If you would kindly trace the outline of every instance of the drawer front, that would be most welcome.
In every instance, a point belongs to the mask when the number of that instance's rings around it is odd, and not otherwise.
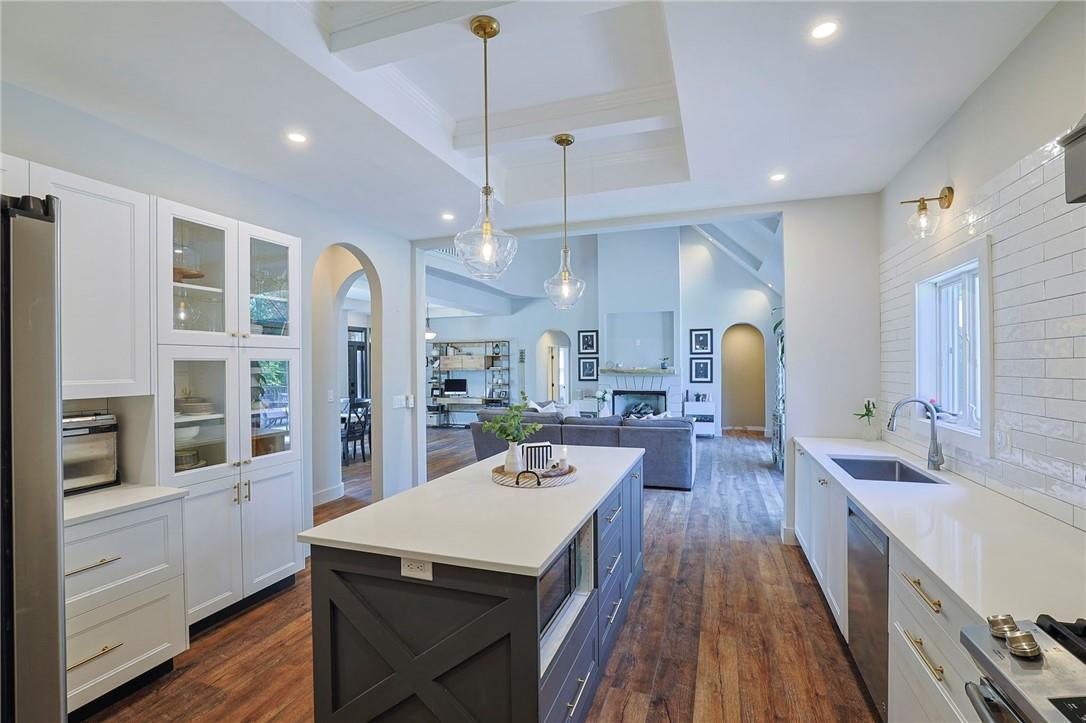
[[[930,620],[940,627],[947,636],[956,641],[961,628],[966,625],[985,624],[985,621],[959,602],[942,581],[933,575],[909,553],[894,542],[890,546],[890,565],[891,589],[897,581],[902,583],[908,593],[905,597],[909,602],[909,610],[921,621]]]
[[[590,596],[564,641],[560,644],[560,648],[542,678],[540,689],[540,717],[548,713],[561,687],[572,671],[578,655],[586,639],[597,639],[598,595],[594,591]]]
[[[969,662],[965,650],[949,639],[936,624],[915,616],[906,606],[904,599],[905,588],[898,584],[890,597],[890,618],[894,621],[890,628],[891,644],[905,645],[905,659],[912,662],[902,665],[913,672],[914,685],[923,698],[940,699],[953,709],[953,717],[947,717],[948,720],[978,721],[974,710],[965,693],[964,683],[977,677],[974,666]]]
[[[596,574],[597,586],[601,591],[608,587],[610,583],[625,579],[629,566],[622,539],[622,535],[610,535],[606,542],[606,546],[600,550],[597,559],[597,567]]]
[[[624,492],[625,484],[620,483],[605,500],[596,511],[597,549],[605,548],[612,535],[619,534],[622,528],[624,507]]]
[[[624,586],[617,581],[608,588],[600,591],[599,611],[600,657],[601,661],[607,660],[616,640],[625,618],[626,611],[629,606],[629,601],[624,595]]]
[[[68,620],[66,637],[68,711],[74,710],[157,665],[170,659],[187,649],[187,628],[185,624],[183,578],[178,577]]]
[[[179,499],[75,525],[65,528],[64,562],[66,617],[70,618],[183,574],[181,503]]]
[[[566,679],[557,694],[544,720],[548,723],[567,723],[584,721],[592,704],[594,693],[598,685],[601,672],[599,668],[599,646],[594,625],[592,634],[585,640]]]

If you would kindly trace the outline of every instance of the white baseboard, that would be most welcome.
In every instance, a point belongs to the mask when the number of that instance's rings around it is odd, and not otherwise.
[[[763,426],[723,426],[722,429],[727,430],[754,431],[760,431],[764,433],[767,429]]]
[[[794,528],[785,526],[782,522],[781,529],[781,537],[783,544],[790,545],[798,545],[798,541],[795,534]]]
[[[319,491],[314,491],[313,498],[313,505],[315,506],[338,499],[344,495],[344,485],[340,483],[336,485]]]

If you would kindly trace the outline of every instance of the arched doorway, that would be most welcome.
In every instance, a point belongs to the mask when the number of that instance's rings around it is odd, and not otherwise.
[[[355,245],[344,243],[329,246],[319,256],[314,267],[312,283],[312,423],[313,505],[340,498],[344,494],[341,437],[340,439],[342,398],[349,394],[348,333],[352,292],[363,282],[368,292],[368,307],[366,340],[370,349],[380,350],[382,334],[382,299],[380,279],[374,266],[366,254]],[[372,427],[369,463],[369,493],[372,500],[382,499],[384,490],[384,470],[382,450],[383,432],[382,366],[380,352],[368,355],[368,380]]]
[[[722,429],[739,429],[764,430],[766,422],[765,372],[766,360],[765,342],[762,332],[751,324],[741,323],[728,327],[724,332],[721,343],[721,371]]]
[[[571,376],[570,359],[571,341],[569,335],[560,330],[550,329],[541,334],[536,345],[536,382],[532,398],[536,400],[553,400],[563,404],[569,404],[571,397]]]

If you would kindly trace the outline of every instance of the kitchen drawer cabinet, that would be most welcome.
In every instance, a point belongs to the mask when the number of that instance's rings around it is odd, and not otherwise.
[[[21,158],[0,153],[0,194],[18,197],[29,194],[29,162]]]
[[[594,693],[599,682],[600,672],[601,651],[596,636],[591,634],[585,639],[566,678],[557,693],[548,713],[544,719],[548,723],[556,723],[573,721],[577,722],[584,721],[591,706]]]
[[[78,399],[152,394],[151,281],[152,277],[151,218],[151,196],[35,163],[30,165],[30,191],[35,196],[55,195],[60,201],[62,379],[64,399]]]
[[[539,708],[541,720],[550,711],[557,699],[560,690],[573,671],[579,655],[586,642],[598,643],[597,611],[598,612],[597,593],[592,592],[574,624],[541,679],[539,698]]]
[[[598,509],[596,513],[596,528],[597,534],[596,541],[597,549],[604,549],[612,535],[619,535],[623,522],[624,500],[624,485],[620,483],[608,496]]]
[[[909,601],[909,608],[918,619],[931,621],[953,640],[957,640],[961,627],[968,625],[986,624],[985,620],[971,611],[952,594],[947,586],[933,575],[909,553],[891,540],[890,549],[890,581],[892,590],[899,582],[903,597]]]
[[[108,603],[112,603],[140,590],[179,576],[183,574],[182,521],[182,502],[178,499],[66,527],[64,531],[64,553],[66,617],[71,618]]]
[[[606,661],[609,656],[624,622],[629,605],[629,600],[624,586],[617,581],[610,588],[605,587],[600,590],[598,623],[599,627],[600,651],[600,659]]]
[[[889,691],[893,691],[888,697],[888,722],[916,723],[908,717],[917,706],[924,710],[928,720],[946,723],[954,721],[973,723],[978,721],[970,704],[966,700],[964,709],[955,700],[955,688],[959,689],[961,699],[965,700],[964,681],[953,668],[944,663],[940,651],[930,638],[917,631],[915,621],[907,619],[895,621],[890,627],[889,656]],[[900,689],[901,684],[906,684],[916,700],[901,702]],[[894,680],[898,675],[903,679]]]
[[[643,569],[643,530],[644,520],[642,468],[642,463],[638,462],[627,478],[625,485],[626,489],[626,513],[623,532],[625,539],[623,549],[627,561],[626,566],[627,576],[626,583],[627,589],[636,581]]]
[[[796,445],[795,491],[796,495],[795,533],[842,635],[848,640],[847,607],[847,496],[842,486],[832,477],[800,446]]]
[[[794,530],[798,543],[809,558],[811,554],[810,544],[811,524],[811,507],[812,461],[806,451],[798,443],[795,447],[795,471],[794,475],[795,489],[795,513]]]
[[[624,585],[629,568],[627,564],[628,556],[625,552],[622,535],[610,535],[605,547],[599,550],[597,558],[597,568],[596,575],[597,585],[600,590],[607,588],[611,583],[620,581]]]
[[[66,628],[67,688],[67,710],[72,711],[184,651],[187,647],[187,630],[184,623],[184,594],[182,577],[175,577],[129,596],[69,619]]]
[[[822,487],[820,493],[826,497],[826,514],[824,543],[825,553],[823,591],[838,627],[844,638],[848,640],[847,605],[848,601],[847,578],[847,552],[848,542],[847,519],[848,515],[847,496],[844,489],[835,479],[827,477],[827,485]]]

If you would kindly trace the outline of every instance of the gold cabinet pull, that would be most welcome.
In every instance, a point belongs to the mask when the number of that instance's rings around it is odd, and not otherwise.
[[[119,641],[118,643],[105,645],[96,652],[87,657],[77,662],[67,666],[65,670],[69,672],[98,658],[117,648],[121,647],[124,643]]]
[[[606,518],[608,523],[612,525],[622,511],[622,507],[621,505],[612,511],[611,515]]]
[[[932,600],[923,589],[920,578],[913,578],[904,573],[901,573],[903,578],[908,582],[917,593],[931,609],[934,613],[941,613],[942,601],[938,599]]]
[[[612,565],[607,568],[607,572],[608,576],[614,573],[616,569],[617,569],[622,557],[621,551],[618,555],[614,556]]]
[[[118,555],[112,557],[102,558],[95,562],[87,564],[82,566],[65,572],[64,575],[65,577],[106,565],[115,561],[122,559],[122,556]]]
[[[934,665],[924,650],[922,638],[913,636],[908,630],[904,630],[905,634],[915,650],[929,671],[937,681],[944,682],[944,667]]]
[[[609,625],[614,623],[623,601],[623,598],[618,598],[620,599],[613,604],[613,609],[612,613],[608,616],[608,623]]]
[[[590,678],[592,670],[590,668],[583,678],[578,678],[579,689],[572,703],[567,703],[568,713],[568,719],[573,719],[576,710],[581,700],[584,691]]]

